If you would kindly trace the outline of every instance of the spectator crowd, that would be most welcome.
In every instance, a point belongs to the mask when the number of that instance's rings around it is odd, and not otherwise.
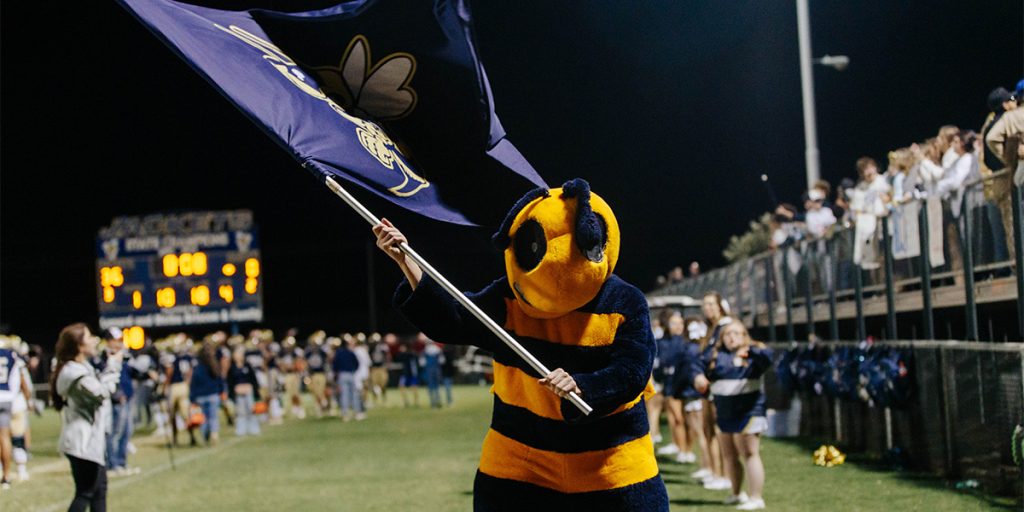
[[[759,248],[772,250],[808,242],[824,252],[824,241],[843,229],[852,233],[852,242],[844,245],[851,262],[868,271],[880,268],[881,222],[888,220],[891,234],[897,238],[894,252],[897,258],[916,256],[919,250],[929,250],[933,267],[944,265],[952,271],[963,270],[961,242],[965,218],[969,218],[974,250],[984,262],[1004,262],[1014,258],[1014,235],[1011,197],[1014,186],[1024,186],[1024,109],[1018,109],[1024,90],[1023,79],[1012,92],[1002,87],[992,90],[987,98],[988,112],[978,131],[950,125],[942,126],[934,137],[890,151],[884,171],[872,157],[860,157],[856,163],[857,180],[842,179],[835,188],[828,181],[819,181],[802,194],[800,206],[783,202],[770,213],[768,246]],[[931,248],[920,248],[916,237],[918,208],[927,208]],[[656,284],[662,286],[682,282],[684,269],[677,267],[666,275],[658,277]],[[793,250],[787,262],[793,272],[800,268],[800,255]],[[851,273],[840,268],[840,289]],[[690,277],[700,274],[695,261],[691,266]],[[776,254],[776,268],[781,269],[783,255]]]

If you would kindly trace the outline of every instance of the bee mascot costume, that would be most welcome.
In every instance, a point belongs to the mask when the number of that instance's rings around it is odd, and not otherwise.
[[[548,509],[553,506],[569,511],[668,511],[668,497],[657,467],[644,404],[655,348],[644,294],[613,274],[620,247],[620,231],[610,207],[579,178],[552,190],[540,188],[527,193],[513,207],[492,240],[503,251],[507,275],[468,297],[516,338],[529,351],[555,371],[538,381],[529,365],[499,340],[427,275],[419,273],[400,285],[393,300],[403,315],[432,338],[445,343],[476,345],[494,353],[494,405],[491,426],[485,437],[474,487],[475,511],[522,511]],[[396,259],[408,278],[410,263],[394,247],[405,238],[389,223],[377,226],[378,245]],[[564,397],[573,389],[595,409],[587,417]]]

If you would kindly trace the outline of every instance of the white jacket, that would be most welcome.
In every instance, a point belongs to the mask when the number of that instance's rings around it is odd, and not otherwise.
[[[70,360],[61,370],[56,383],[57,393],[64,398],[65,406],[62,411],[62,427],[58,445],[58,449],[61,453],[105,465],[106,433],[104,405],[115,391],[120,378],[121,362],[108,361],[105,370],[98,374],[88,362],[82,363]]]

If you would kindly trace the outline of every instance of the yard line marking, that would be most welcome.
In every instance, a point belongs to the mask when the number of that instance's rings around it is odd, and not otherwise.
[[[120,488],[143,480],[171,469],[170,462],[165,462],[160,465],[142,472],[136,475],[125,477],[108,484],[108,497],[110,490],[115,490]],[[198,452],[197,452],[175,459],[175,467],[181,466],[188,463],[220,451],[236,444],[246,438],[243,437],[236,437],[221,443],[217,446]],[[61,510],[65,510],[73,497],[72,496],[57,502],[51,503],[43,508],[37,509],[40,512],[58,512]]]

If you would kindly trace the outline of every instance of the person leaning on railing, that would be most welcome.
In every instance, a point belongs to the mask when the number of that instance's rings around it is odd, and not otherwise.
[[[996,206],[996,210],[988,209],[989,212],[998,211],[1008,251],[1006,259],[1013,259],[1015,254],[1014,245],[1014,234],[1011,203],[1011,172],[997,174],[1007,168],[1001,153],[997,153],[992,147],[986,144],[983,149],[983,154],[980,160],[980,175],[986,179],[984,187],[985,198]],[[982,140],[986,139],[994,125],[1007,113],[1016,110],[1019,105],[1019,98],[1000,86],[989,94],[988,101],[990,112],[981,130]],[[989,214],[989,219],[991,223],[995,224],[994,216]]]
[[[1019,187],[1024,186],[1024,171],[1021,167],[1020,162],[1024,157],[1021,153],[1021,145],[1020,141],[1021,135],[1024,131],[1024,110],[1019,108],[1005,113],[989,130],[985,138],[986,145],[997,155],[1002,155],[1002,160],[1013,173],[1013,181]]]
[[[1024,133],[1015,133],[1007,138],[1004,148],[1004,161],[1006,162],[1008,171],[1012,171],[1013,181],[1018,188],[1024,186]]]
[[[880,267],[878,260],[879,251],[876,231],[878,227],[878,220],[886,216],[887,212],[887,205],[891,199],[891,188],[888,183],[879,173],[879,169],[875,160],[869,157],[862,157],[857,160],[856,166],[860,180],[856,187],[851,194],[850,211],[853,215],[853,221],[856,226],[854,253],[854,262],[859,263],[860,267],[866,270],[873,270]]]

